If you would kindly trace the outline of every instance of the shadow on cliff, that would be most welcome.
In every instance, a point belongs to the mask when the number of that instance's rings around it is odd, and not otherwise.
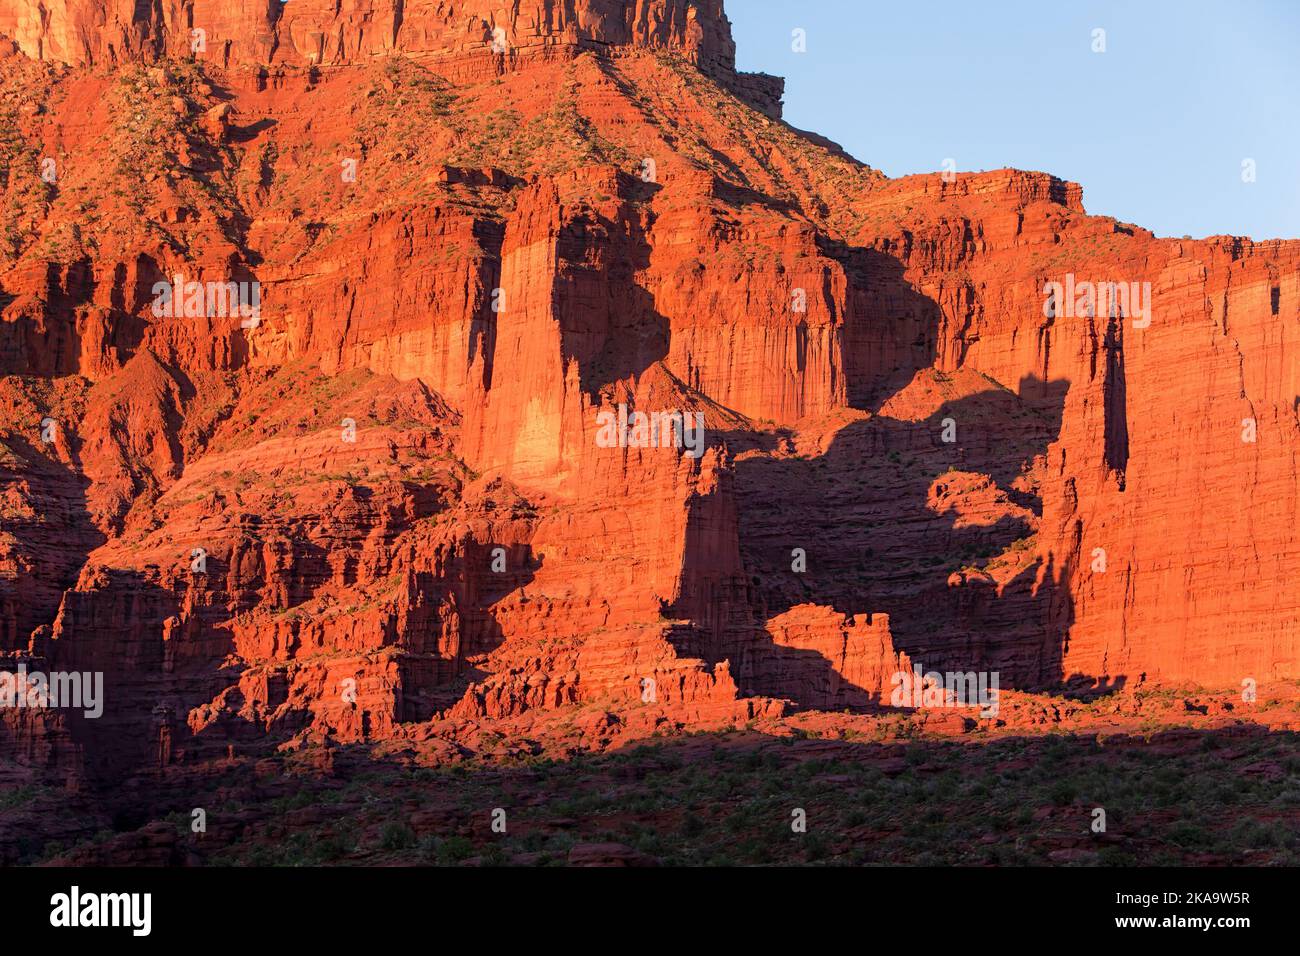
[[[560,312],[562,361],[577,360],[581,387],[589,395],[595,397],[603,387],[622,380],[633,380],[669,354],[670,322],[655,306],[654,296],[636,280],[650,265],[651,245],[641,213],[642,205],[663,187],[620,171],[615,175],[620,202],[616,217],[594,212],[573,218],[562,226],[558,242],[561,267],[557,275],[553,302],[579,305]],[[593,248],[603,250],[602,260],[594,264],[587,261]]]
[[[848,284],[842,319],[845,384],[849,406],[876,412],[888,398],[905,388],[918,371],[935,366],[938,356],[938,337],[945,317],[938,303],[918,290],[907,278],[904,264],[893,255],[873,248],[848,245],[818,233],[816,239],[820,254],[841,264]]]
[[[471,662],[496,650],[506,638],[494,609],[498,602],[530,585],[544,564],[545,558],[527,543],[508,545],[502,543],[467,540],[464,544],[464,552],[458,580],[449,589],[444,581],[441,586],[459,626],[458,641],[453,653],[433,661],[432,681],[418,692],[403,696],[403,707],[397,719],[407,722],[428,720],[455,704],[472,684],[486,680],[492,673]]]
[[[222,759],[230,748],[264,754],[313,726],[327,735],[346,734],[338,713],[314,709],[294,683],[294,671],[320,662],[320,655],[289,637],[289,645],[273,648],[266,660],[242,658],[230,623],[237,614],[257,608],[290,612],[316,596],[310,582],[328,581],[335,574],[329,551],[308,541],[294,540],[294,570],[302,580],[264,599],[261,592],[274,584],[262,579],[234,594],[225,591],[232,572],[227,558],[208,554],[205,572],[189,592],[164,586],[131,569],[100,568],[85,590],[71,590],[64,596],[62,637],[38,641],[35,660],[42,669],[103,674],[103,715],[92,719],[73,709],[64,720],[71,749],[60,755],[62,770],[97,792],[163,772],[166,768]],[[357,675],[383,673],[383,659],[370,657],[388,646],[397,648],[398,683],[372,700],[361,693],[352,713],[353,730],[369,736],[388,724],[427,720],[459,698],[470,683],[487,676],[469,660],[494,650],[505,638],[491,607],[532,580],[542,563],[528,545],[470,541],[452,566],[453,574],[434,580],[421,571],[412,577],[414,600],[404,613],[396,606],[389,620],[390,630],[373,647],[329,652],[330,656],[357,662]],[[501,573],[493,569],[496,547],[503,547]],[[250,698],[242,682],[249,677],[258,691]],[[127,812],[122,828],[130,828],[133,817]],[[380,671],[366,672],[369,663],[377,663]],[[455,636],[445,644],[448,627]]]
[[[63,603],[61,637],[47,642],[50,668],[103,674],[104,703],[102,716],[92,719],[74,711],[69,729],[80,754],[82,780],[92,788],[110,787],[135,774],[155,772],[187,752],[189,758],[217,755],[217,747],[202,749],[187,728],[189,712],[207,706],[239,681],[248,664],[237,661],[232,631],[213,624],[227,617],[221,602],[231,569],[224,559],[209,554],[205,573],[193,575],[188,589],[172,589],[134,569],[97,567],[81,589],[67,592]],[[189,561],[189,554],[178,554],[178,563]]]
[[[80,472],[80,441],[71,430],[59,427],[56,440],[68,442],[67,450],[71,467],[39,451],[31,441],[20,435],[8,434],[2,442],[22,465],[14,471],[0,464],[0,483],[21,482],[28,486],[27,504],[31,512],[3,510],[3,533],[13,538],[19,558],[11,575],[0,577],[0,651],[26,650],[33,631],[54,621],[64,589],[74,586],[89,553],[106,541],[104,535],[93,523],[88,508],[87,492],[91,481]]]
[[[477,374],[480,380],[475,385],[484,391],[491,391],[496,342],[496,314],[493,310],[492,290],[501,286],[502,254],[505,231],[504,224],[477,219],[472,230],[483,254],[479,287],[480,295],[471,316],[467,342],[466,367],[471,377]]]
[[[181,303],[174,303],[178,317],[155,317],[152,311],[158,298],[153,291],[158,282],[170,286],[175,275],[167,275],[153,257],[142,253],[136,257],[133,280],[125,264],[119,262],[113,269],[107,309],[93,305],[96,284],[88,260],[81,260],[62,269],[56,263],[49,264],[39,318],[22,311],[0,322],[0,373],[52,378],[77,374],[94,374],[104,367],[119,371],[143,347],[150,326],[176,321],[192,323],[191,332],[210,347],[229,351],[230,370],[237,370],[247,363],[250,353],[247,331],[243,329],[237,303],[225,305],[226,313],[180,317]],[[255,257],[250,257],[251,264],[236,260],[228,265],[225,276],[207,276],[205,283],[245,283],[261,289],[252,267]],[[174,350],[162,339],[156,338],[149,343],[157,350],[159,359],[175,371]],[[82,354],[88,343],[97,346],[100,354]],[[273,311],[276,303],[261,302],[263,314]],[[197,274],[181,274],[182,281],[198,281]],[[94,328],[94,334],[84,334],[83,328]],[[199,308],[209,309],[206,300]]]
[[[67,264],[48,262],[45,266],[44,287],[32,298],[12,309],[17,296],[5,295],[4,310],[9,313],[0,321],[0,375],[7,374],[53,378],[79,373],[83,339],[77,318],[77,311],[91,301],[95,287],[93,263],[84,257]]]
[[[998,671],[1002,687],[1036,689],[1060,684],[1064,642],[1074,615],[1068,587],[1073,561],[1032,561],[998,586],[981,566],[993,559],[1012,567],[1031,551],[1041,503],[1029,490],[1010,488],[1025,467],[1058,436],[1067,382],[1024,379],[1017,394],[1000,387],[945,403],[922,421],[907,421],[879,415],[842,427],[821,457],[753,456],[737,461],[735,485],[740,540],[753,606],[760,623],[801,604],[826,605],[847,616],[888,613],[894,648],[929,670]],[[831,661],[813,651],[799,653],[759,638],[738,676],[744,693],[788,696],[790,665],[805,669],[794,683],[813,689],[833,684]],[[849,688],[850,705],[875,703],[862,688]],[[795,570],[795,548],[806,554],[806,571]],[[822,706],[816,691],[801,706]],[[945,429],[956,429],[956,442],[944,442]],[[772,674],[785,674],[779,687],[771,685]]]
[[[562,368],[577,363],[580,387],[591,397],[615,382],[633,380],[668,355],[670,323],[656,308],[653,295],[636,279],[650,264],[651,245],[643,218],[644,205],[663,187],[617,170],[613,184],[619,202],[612,216],[591,205],[577,204],[560,226],[556,240],[557,264],[549,303],[559,330]],[[499,332],[494,291],[501,284],[505,227],[484,221],[475,225],[475,235],[484,254],[479,282],[484,294],[470,322],[467,361],[472,374],[481,374],[481,388],[491,391]],[[601,251],[594,260],[592,250]]]
[[[50,647],[50,632],[62,605],[65,590],[75,586],[90,553],[106,540],[89,515],[87,499],[89,480],[80,473],[80,443],[75,434],[63,433],[58,440],[67,441],[70,466],[41,452],[22,435],[6,434],[1,447],[21,463],[14,470],[0,463],[0,488],[26,483],[25,509],[13,511],[0,502],[0,531],[10,540],[5,550],[11,553],[12,571],[0,577],[0,670],[14,672],[22,665],[29,674],[47,674],[61,668]],[[41,763],[55,774],[78,775],[81,763],[79,726],[85,724],[78,711],[50,710],[37,719],[23,719],[36,712],[7,710],[0,714],[0,755],[28,763]]]

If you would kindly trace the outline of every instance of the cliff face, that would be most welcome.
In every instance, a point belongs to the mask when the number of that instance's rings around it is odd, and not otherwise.
[[[142,5],[134,0],[64,0],[50,4],[6,3],[0,11],[0,31],[32,59],[75,65],[116,67],[126,63],[188,58],[229,68],[332,67],[362,63],[395,54],[430,61],[442,72],[464,78],[519,68],[532,59],[570,56],[585,50],[614,54],[626,51],[658,51],[678,54],[770,115],[779,116],[783,84],[778,78],[735,72],[735,48],[720,0],[535,0],[503,4],[490,0],[366,0],[342,5],[332,0],[190,0]]]
[[[739,75],[721,2],[576,0],[495,5],[484,2],[223,4],[0,3],[0,220],[0,643],[8,655],[51,669],[105,672],[110,704],[102,718],[0,714],[0,740],[26,760],[97,780],[284,740],[465,739],[487,726],[524,736],[599,710],[590,732],[720,724],[793,710],[886,706],[892,674],[911,668],[997,671],[1008,689],[1119,688],[1173,681],[1230,689],[1300,677],[1297,514],[1300,384],[1300,242],[1168,239],[1085,211],[1079,186],[1017,170],[891,180],[779,122],[779,81]],[[179,288],[179,307],[158,309],[159,285]],[[237,308],[239,290],[257,289],[257,315]],[[1097,305],[1112,283],[1126,296]]]

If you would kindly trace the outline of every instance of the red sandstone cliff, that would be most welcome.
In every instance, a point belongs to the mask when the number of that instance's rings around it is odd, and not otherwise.
[[[0,737],[28,760],[104,775],[304,734],[347,740],[462,735],[482,725],[597,708],[613,722],[727,722],[794,707],[837,709],[887,705],[890,675],[911,666],[1000,672],[1004,688],[1189,681],[1224,688],[1300,677],[1297,516],[1300,242],[1172,241],[1084,211],[1080,189],[1044,174],[1011,171],[891,180],[779,122],[780,81],[738,74],[721,0],[362,3],[170,4],[0,2],[0,517],[0,644],[49,668],[105,671],[111,702],[102,720],[5,720]],[[602,446],[599,423],[623,410],[703,415],[707,448]],[[261,316],[157,314],[155,283],[258,282]],[[1150,314],[1044,308],[1044,284],[1150,282]]]
[[[672,51],[772,115],[779,115],[782,83],[777,77],[735,73],[735,48],[720,0],[535,0],[502,4],[490,0],[370,0],[342,5],[324,0],[231,3],[218,0],[191,0],[145,5],[124,0],[93,0],[52,4],[8,3],[0,10],[0,32],[13,40],[24,54],[36,60],[86,66],[107,66],[181,58],[261,71],[278,65],[330,67],[357,64],[398,53],[425,61],[441,73],[482,78],[542,58],[564,57],[586,49],[608,55],[640,50]]]

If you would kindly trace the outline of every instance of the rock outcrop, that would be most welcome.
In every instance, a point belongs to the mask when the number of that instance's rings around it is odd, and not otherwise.
[[[1004,689],[1105,691],[1184,681],[1223,691],[1300,677],[1296,458],[1300,447],[1300,241],[1173,240],[1085,211],[1079,186],[1016,170],[891,180],[779,120],[780,80],[739,74],[721,0],[590,0],[245,4],[0,1],[0,648],[15,665],[105,674],[105,714],[0,712],[3,753],[93,785],[298,741],[476,741],[492,727],[523,741],[573,723],[591,744],[666,727],[724,726],[801,709],[885,711],[893,675],[913,668],[999,674]]]
[[[734,45],[721,0],[541,0],[504,6],[491,0],[368,0],[342,5],[324,0],[232,4],[211,0],[192,0],[145,5],[124,0],[66,0],[53,4],[11,3],[0,9],[0,31],[32,59],[75,65],[112,66],[135,61],[191,58],[230,68],[270,69],[277,65],[327,67],[355,64],[399,53],[424,60],[461,78],[515,69],[534,59],[572,56],[581,50],[612,54],[638,49],[678,54],[768,115],[779,117],[783,81],[763,74],[736,74]]]

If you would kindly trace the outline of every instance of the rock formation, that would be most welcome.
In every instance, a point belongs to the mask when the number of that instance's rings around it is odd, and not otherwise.
[[[538,0],[506,6],[475,0],[249,3],[0,0],[0,651],[37,668],[105,673],[105,715],[0,713],[0,751],[48,770],[96,782],[293,740],[465,739],[493,725],[529,735],[581,713],[595,740],[614,724],[716,726],[790,711],[888,708],[891,676],[912,667],[1000,673],[1003,688],[1104,690],[1180,681],[1221,689],[1300,678],[1297,466],[1300,432],[1300,241],[1174,240],[1084,210],[1081,188],[1038,172],[886,177],[780,119],[781,80],[738,73],[722,0]]]

